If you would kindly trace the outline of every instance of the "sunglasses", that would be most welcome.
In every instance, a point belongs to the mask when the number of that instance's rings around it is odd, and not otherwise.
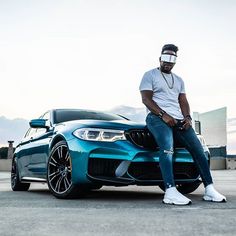
[[[160,60],[164,62],[175,63],[176,63],[177,56],[168,54],[163,54],[162,53],[161,58]]]

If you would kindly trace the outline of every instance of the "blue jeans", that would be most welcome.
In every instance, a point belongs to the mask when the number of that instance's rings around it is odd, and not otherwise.
[[[165,188],[167,188],[175,186],[173,171],[173,161],[172,159],[174,151],[174,139],[179,141],[190,153],[197,167],[202,180],[205,187],[208,185],[213,183],[208,163],[202,146],[195,132],[192,127],[186,130],[180,130],[177,128],[168,126],[163,120],[153,113],[149,113],[146,119],[146,123],[149,130],[153,135],[160,149],[160,154],[159,159],[162,176],[165,184]]]

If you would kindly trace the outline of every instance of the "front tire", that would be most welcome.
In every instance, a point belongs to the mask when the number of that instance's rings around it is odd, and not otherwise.
[[[29,189],[30,185],[30,183],[21,183],[19,175],[18,167],[17,166],[16,157],[13,157],[12,161],[11,178],[11,187],[13,191],[27,191]]]
[[[55,197],[63,199],[68,198],[74,198],[79,196],[83,193],[83,189],[81,186],[75,185],[73,184],[72,179],[72,164],[70,155],[68,147],[66,142],[64,141],[60,141],[53,147],[50,153],[47,168],[47,181],[49,189]]]

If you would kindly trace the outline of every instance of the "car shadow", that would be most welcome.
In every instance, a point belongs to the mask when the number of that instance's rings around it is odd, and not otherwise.
[[[157,192],[140,191],[130,190],[110,190],[104,189],[106,190],[100,189],[102,190],[93,190],[84,196],[84,198],[88,199],[105,200],[110,200],[108,199],[115,200],[134,200],[132,199],[139,200],[144,200],[150,199],[148,200],[158,199],[162,199],[163,195],[163,193]]]
[[[98,190],[91,190],[75,198],[71,199],[66,199],[67,201],[70,200],[77,200],[75,199],[84,200],[94,200],[99,201],[110,200],[114,201],[127,200],[125,201],[134,200],[141,200],[139,201],[146,200],[144,201],[151,200],[162,200],[163,198],[164,192],[157,187],[155,187],[154,186],[152,190],[145,190],[145,188],[141,189],[137,186],[137,191],[135,188],[129,189],[120,188],[118,187],[117,189],[113,187],[110,188],[106,187]],[[44,188],[45,189],[38,188],[34,188],[27,191],[32,194],[37,194],[37,196],[46,198],[51,197],[49,198],[55,199],[55,198],[49,190],[50,189]],[[197,193],[194,193],[190,194],[184,194],[194,199],[197,199],[202,195]]]
[[[139,200],[148,199],[162,199],[164,193],[157,187],[154,186],[152,191],[143,189],[141,191],[139,187],[138,186],[136,190],[133,186],[132,189],[127,189],[130,187],[107,187],[107,186],[97,190],[93,190],[87,191],[75,199],[90,199],[90,200],[94,199],[99,200],[99,199],[103,200],[106,199],[119,200],[124,199],[122,200],[137,199],[135,200],[141,199]],[[44,196],[53,196],[52,194],[47,187],[39,188],[41,187],[33,186],[35,187],[29,189],[28,192],[30,193],[39,195]]]

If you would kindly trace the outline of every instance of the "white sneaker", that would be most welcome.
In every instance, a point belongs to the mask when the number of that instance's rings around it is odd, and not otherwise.
[[[127,171],[131,162],[132,161],[122,161],[118,167],[117,168],[115,172],[116,177],[120,177],[124,175]]]
[[[205,193],[203,197],[203,200],[207,201],[218,202],[225,202],[227,201],[225,196],[224,196],[217,191],[215,189],[213,185],[214,184],[212,184],[208,185],[205,189]]]
[[[186,205],[191,204],[191,200],[186,197],[179,192],[176,188],[177,187],[171,187],[166,189],[163,201],[163,203],[167,204],[182,205]]]

